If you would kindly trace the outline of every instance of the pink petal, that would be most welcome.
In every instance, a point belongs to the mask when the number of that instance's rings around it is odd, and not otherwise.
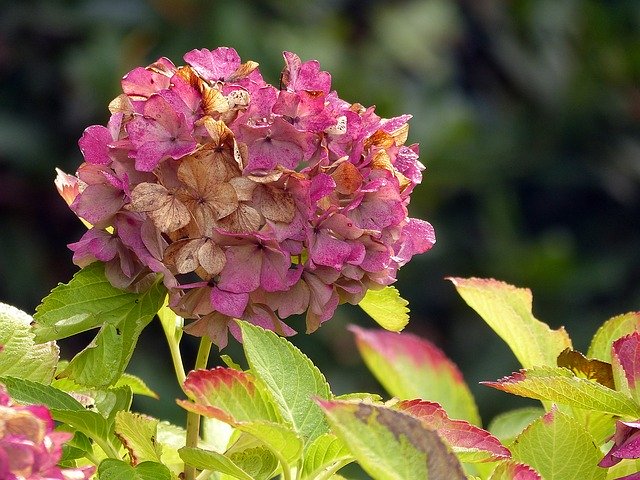
[[[107,128],[103,126],[94,125],[85,129],[82,136],[78,142],[81,151],[86,162],[93,164],[107,165],[112,162],[109,153],[109,145],[113,140],[111,133]]]
[[[214,287],[211,292],[211,301],[214,308],[221,313],[236,318],[241,318],[249,300],[249,293],[233,293]]]

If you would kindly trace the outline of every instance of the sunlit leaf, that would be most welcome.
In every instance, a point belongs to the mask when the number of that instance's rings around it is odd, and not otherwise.
[[[617,316],[610,319],[600,326],[593,338],[587,353],[588,358],[594,358],[611,363],[611,346],[615,340],[636,331],[640,331],[640,312],[631,312],[629,313]]]
[[[619,415],[636,417],[640,416],[640,407],[628,396],[622,392],[613,390],[593,381],[577,377],[567,369],[559,367],[536,367],[518,372],[494,382],[481,382],[485,385],[514,394],[526,397],[555,402],[578,408]]]
[[[98,468],[98,480],[172,480],[172,475],[167,467],[159,463],[149,461],[140,463],[134,467],[125,462],[118,460],[109,458],[102,461]]]
[[[356,344],[367,366],[390,394],[401,399],[413,399],[418,398],[436,402],[443,406],[452,418],[463,419],[479,426],[481,422],[474,399],[457,366],[445,356],[443,352],[431,343],[412,334],[406,333],[400,334],[378,330],[367,330],[353,326],[349,328],[356,334]]]
[[[409,320],[409,314],[408,302],[401,297],[397,289],[391,286],[388,286],[380,290],[368,290],[363,298],[358,305],[373,319],[381,326],[387,330],[397,332],[402,330],[407,324]]]
[[[354,460],[353,456],[342,440],[330,433],[326,433],[316,438],[308,447],[305,452],[302,473],[302,479],[315,479],[320,472],[335,471]]]
[[[159,421],[157,419],[126,411],[118,411],[115,417],[115,433],[129,453],[133,465],[146,461],[152,461],[161,462],[162,447],[157,440],[157,429]]]
[[[525,464],[513,461],[514,460],[509,460],[500,462],[489,478],[489,480],[543,480],[543,478],[532,468]]]
[[[184,462],[199,469],[206,469],[228,474],[240,480],[253,480],[252,477],[238,466],[230,459],[224,455],[216,452],[195,448],[184,447],[179,450],[179,453]]]
[[[59,348],[53,340],[40,344],[34,344],[34,335],[31,329],[32,316],[12,306],[0,302],[0,376],[13,376],[48,384],[52,380],[59,357]]]
[[[296,432],[308,443],[320,435],[328,431],[326,421],[318,405],[314,403],[314,398],[327,399],[331,396],[330,388],[323,375],[302,352],[285,339],[278,336],[274,333],[244,322],[239,322],[242,333],[244,351],[252,372],[260,383],[269,391],[277,406],[283,419],[291,424]]]
[[[511,456],[510,452],[497,438],[487,431],[482,429],[463,420],[452,420],[444,409],[437,403],[418,400],[405,400],[394,405],[393,409],[409,414],[420,420],[427,429],[437,431],[438,435],[451,447],[461,461],[466,462],[479,462],[500,460]]]
[[[614,388],[613,374],[611,364],[595,359],[589,359],[577,351],[567,348],[561,352],[557,359],[557,366],[567,368],[580,377],[595,381],[609,388]]]
[[[365,471],[377,480],[440,479],[462,480],[466,478],[459,461],[435,432],[425,427],[416,417],[381,406],[347,401],[322,401],[318,401],[322,407],[334,432],[345,444]]]
[[[508,445],[521,433],[523,429],[545,413],[544,409],[540,407],[524,407],[502,413],[493,418],[489,425],[488,430],[499,439],[503,444]]]
[[[491,279],[469,278],[471,279],[451,278],[452,282],[461,296],[509,346],[524,368],[543,365],[556,365],[556,360],[561,351],[568,347],[571,348],[571,341],[564,328],[553,330],[535,318],[532,313],[532,295],[530,290],[515,287],[508,284]]]
[[[570,417],[559,412],[554,408],[524,430],[518,437],[511,447],[513,458],[534,468],[544,479],[582,480],[586,479],[595,480],[605,479],[606,470],[597,466],[602,454],[588,433],[576,422]]]

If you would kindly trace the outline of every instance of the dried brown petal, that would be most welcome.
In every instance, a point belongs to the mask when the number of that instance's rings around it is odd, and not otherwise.
[[[152,219],[157,228],[164,233],[172,232],[186,226],[190,221],[191,217],[187,208],[183,203],[172,195],[170,195],[167,203],[157,210],[147,212],[148,216]]]
[[[252,174],[246,176],[254,182],[263,184],[272,183],[280,179],[283,174],[283,170],[271,170],[266,172],[256,171],[252,172]]]
[[[227,79],[227,81],[232,82],[236,81],[245,77],[255,70],[259,65],[256,61],[247,61],[239,66]]]
[[[248,202],[252,200],[253,192],[257,185],[255,182],[246,177],[242,176],[238,176],[228,181],[233,187],[235,189],[238,200],[242,202]]]
[[[331,175],[336,184],[336,191],[341,194],[349,195],[358,190],[362,184],[363,178],[357,167],[347,160],[339,164]]]
[[[228,100],[218,89],[204,85],[202,89],[202,108],[205,115],[212,115],[225,113],[230,109]]]
[[[365,149],[369,149],[373,146],[384,148],[388,148],[392,147],[395,143],[394,137],[382,130],[378,130],[365,140],[364,145]]]
[[[198,261],[201,267],[210,275],[216,275],[221,272],[225,265],[226,261],[225,255],[221,248],[210,239],[206,239],[203,245],[198,249]]]
[[[126,115],[133,114],[133,107],[131,102],[129,98],[126,94],[120,94],[111,101],[108,106],[109,110],[112,114],[119,113],[123,113]]]
[[[247,162],[246,161],[248,157],[248,147],[245,143],[240,143],[234,140],[233,156],[236,163],[239,169],[243,170]]]
[[[240,204],[234,212],[218,221],[219,227],[230,232],[239,233],[254,232],[258,230],[262,224],[262,218],[259,212],[252,207],[245,204]]]
[[[156,210],[164,206],[168,202],[169,192],[165,187],[159,184],[145,182],[137,185],[131,193],[131,206],[134,211],[145,212]]]
[[[199,150],[199,151],[183,159],[178,168],[177,176],[180,181],[200,194],[202,194],[212,188],[216,185],[225,181],[227,174],[224,165],[214,161],[209,157],[209,152]]]
[[[394,139],[397,146],[403,145],[406,141],[408,137],[409,128],[409,124],[405,123],[405,124],[395,130],[391,132],[391,135]]]
[[[371,168],[376,169],[385,169],[392,172],[396,172],[391,162],[389,155],[383,150],[379,150],[374,154],[370,164]]]
[[[269,220],[288,223],[293,220],[295,213],[295,205],[293,197],[287,192],[280,188],[269,185],[259,185],[255,190],[253,196],[254,205],[258,206],[263,216]]]
[[[243,108],[249,105],[250,100],[250,96],[247,91],[242,89],[238,89],[230,92],[226,97],[228,102],[229,108],[232,109]]]

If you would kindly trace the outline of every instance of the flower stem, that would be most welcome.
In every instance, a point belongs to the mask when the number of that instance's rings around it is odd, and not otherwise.
[[[187,412],[186,433],[186,447],[195,448],[198,446],[200,422],[200,415],[193,412]],[[206,368],[212,345],[211,341],[208,337],[204,336],[201,339],[194,368],[196,370]],[[184,475],[184,480],[195,480],[196,476],[196,471],[195,467],[185,464]]]
[[[177,315],[169,309],[165,300],[165,302],[158,314],[169,348],[174,369],[176,373],[176,378],[181,389],[184,391],[184,386],[183,386],[186,376],[181,355],[179,344],[180,340],[180,336],[176,334]]]

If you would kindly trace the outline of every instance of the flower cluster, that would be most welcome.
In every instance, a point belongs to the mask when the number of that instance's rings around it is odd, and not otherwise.
[[[3,386],[0,384],[0,479],[12,480],[86,480],[94,473],[95,467],[69,468],[60,469],[57,465],[62,455],[62,445],[72,437],[73,433],[53,431],[54,423],[48,409],[44,406],[23,406],[15,405]]]
[[[173,310],[192,321],[185,330],[197,335],[208,335],[220,346],[224,345],[231,318],[241,318],[287,335],[295,332],[280,319],[306,312],[307,331],[312,331],[331,316],[339,303],[358,303],[369,289],[379,289],[395,281],[396,271],[415,254],[428,250],[436,241],[430,223],[407,217],[408,199],[424,168],[418,159],[418,145],[405,146],[410,115],[383,120],[370,108],[344,101],[330,88],[331,78],[315,61],[302,62],[295,54],[284,52],[285,66],[278,89],[264,81],[254,61],[243,63],[232,48],[192,50],[183,57],[187,65],[178,67],[164,57],[148,67],[131,70],[122,80],[123,93],[109,104],[111,116],[107,126],[88,126],[79,142],[85,162],[79,167],[71,209],[93,227],[78,242],[70,245],[75,263],[82,266],[95,261],[105,262],[108,279],[117,287],[135,289],[146,284],[151,274],[162,273]]]

